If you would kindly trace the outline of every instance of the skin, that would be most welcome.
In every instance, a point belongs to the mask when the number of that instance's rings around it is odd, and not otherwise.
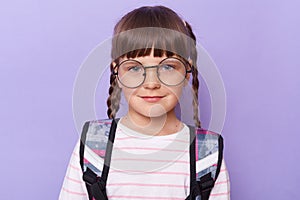
[[[121,119],[121,123],[132,129],[147,135],[157,135],[155,136],[172,134],[177,132],[183,128],[183,123],[175,116],[175,108],[182,93],[182,90],[189,80],[190,74],[187,74],[185,81],[179,85],[175,86],[167,86],[160,82],[157,76],[155,67],[151,69],[147,69],[147,75],[144,83],[136,89],[128,88],[119,83],[118,84],[122,89],[122,91],[128,103],[128,113]],[[148,56],[134,58],[146,66],[156,65],[163,59],[167,56],[159,57],[154,57],[153,52]],[[127,59],[126,57],[120,61]]]

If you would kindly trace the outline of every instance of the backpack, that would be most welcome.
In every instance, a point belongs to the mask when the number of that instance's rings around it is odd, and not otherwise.
[[[85,122],[82,130],[80,148],[80,163],[83,173],[83,180],[85,181],[89,197],[90,200],[108,200],[106,192],[106,183],[110,166],[111,155],[117,124],[119,119],[108,119],[104,120],[94,120]],[[188,125],[190,132],[190,145],[189,149],[190,155],[190,193],[186,200],[208,200],[212,189],[219,174],[223,157],[223,139],[221,135],[201,128],[196,128],[192,126]]]

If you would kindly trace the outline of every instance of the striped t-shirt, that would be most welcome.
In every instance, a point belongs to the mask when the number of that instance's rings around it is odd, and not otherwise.
[[[127,200],[132,199],[136,200],[140,199],[147,200],[183,200],[189,195],[190,183],[189,146],[189,128],[185,125],[181,131],[173,134],[161,136],[149,136],[137,132],[128,128],[119,122],[117,127],[107,184],[106,189],[109,200]],[[88,198],[84,182],[82,180],[82,172],[80,168],[78,151],[79,145],[78,143],[74,150],[62,188],[60,196],[61,200],[67,199],[82,200],[87,200]],[[219,176],[211,193],[210,200],[225,200],[229,199],[229,183],[228,174],[223,161]]]

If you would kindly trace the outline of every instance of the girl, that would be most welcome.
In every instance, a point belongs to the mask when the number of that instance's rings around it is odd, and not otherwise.
[[[190,25],[170,9],[162,6],[142,7],[134,10],[125,15],[115,26],[111,52],[112,60],[107,114],[110,119],[115,119],[120,103],[122,92],[128,104],[128,112],[117,121],[110,162],[109,161],[110,170],[103,185],[99,186],[99,190],[103,190],[105,195],[97,199],[105,198],[118,200],[125,199],[185,199],[192,196],[191,185],[190,139],[191,129],[176,116],[175,108],[181,96],[183,88],[189,85],[189,79],[192,75],[193,105],[195,127],[200,129],[201,125],[198,116],[198,94],[199,80],[198,82],[196,39]],[[82,178],[83,174],[80,165],[79,150],[80,142],[78,142],[72,155],[60,195],[60,199],[82,200],[91,198],[91,186],[89,190]],[[222,162],[220,172],[211,192],[207,193],[210,200],[224,199],[230,199],[228,174],[224,162]],[[105,120],[101,126],[106,125]],[[200,151],[204,149],[199,145]]]

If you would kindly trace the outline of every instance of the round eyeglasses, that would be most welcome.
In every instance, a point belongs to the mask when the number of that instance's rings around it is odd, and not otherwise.
[[[160,82],[168,86],[176,86],[182,83],[185,79],[187,74],[192,72],[190,63],[184,61],[178,58],[174,57],[169,57],[162,60],[158,65],[152,66],[143,66],[139,61],[131,59],[123,61],[115,66],[114,75],[116,75],[121,84],[129,88],[136,88],[142,85],[146,78],[146,69],[156,68],[157,76]]]

